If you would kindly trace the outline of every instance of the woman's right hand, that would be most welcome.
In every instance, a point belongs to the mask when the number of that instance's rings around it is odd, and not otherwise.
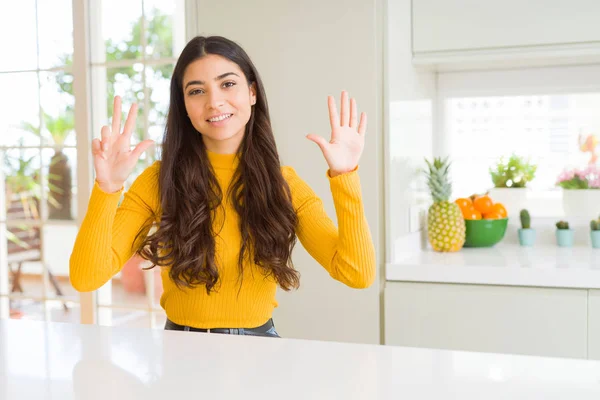
[[[154,140],[144,140],[131,151],[131,137],[135,129],[135,123],[137,112],[137,105],[134,103],[131,107],[124,126],[122,134],[120,133],[121,125],[121,98],[117,95],[114,99],[113,110],[112,126],[103,126],[101,130],[101,140],[96,138],[92,142],[92,152],[94,160],[94,166],[96,174],[96,180],[101,189],[108,193],[113,193],[120,190],[131,173],[134,169],[141,154],[153,144]]]

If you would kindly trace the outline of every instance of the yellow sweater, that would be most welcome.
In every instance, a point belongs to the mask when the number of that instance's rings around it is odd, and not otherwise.
[[[337,280],[353,288],[367,288],[374,280],[376,271],[375,252],[368,225],[364,215],[359,177],[357,170],[331,178],[327,173],[338,219],[339,231],[325,212],[322,202],[291,167],[282,167],[282,172],[291,190],[293,206],[298,216],[297,237],[309,254]],[[228,327],[254,327],[262,325],[270,318],[277,303],[275,298],[277,285],[274,279],[265,279],[261,273],[245,273],[240,290],[237,264],[241,239],[238,216],[229,202],[215,218],[222,228],[216,239],[216,258],[220,281],[215,288],[219,290],[208,295],[204,287],[199,286],[193,289],[178,289],[170,279],[167,266],[161,270],[164,290],[160,302],[170,320],[178,324],[201,328]],[[126,193],[120,206],[121,191],[114,193],[104,193],[96,183],[92,191],[87,212],[78,233],[70,260],[70,281],[77,291],[92,291],[98,289],[113,277],[133,254],[131,248],[135,236],[148,218],[159,213],[158,173],[161,163],[156,162],[145,170],[135,181]],[[235,155],[223,155],[209,152],[208,155],[222,189],[229,186],[236,166]],[[243,268],[259,268],[251,263]]]

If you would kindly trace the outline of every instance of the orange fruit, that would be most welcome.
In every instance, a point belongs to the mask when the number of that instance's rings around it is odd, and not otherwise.
[[[491,212],[489,213],[483,214],[483,219],[500,219],[504,218],[502,215],[496,212]]]
[[[489,196],[485,195],[477,197],[473,202],[473,205],[476,210],[483,214],[485,214],[489,212],[493,204],[493,202]]]
[[[464,219],[469,220],[478,220],[482,219],[482,214],[477,210],[473,207],[467,207],[469,208],[461,209]]]
[[[501,203],[494,203],[486,214],[492,213],[496,213],[502,216],[499,218],[505,218],[509,215],[507,215],[507,211],[503,204]]]
[[[479,197],[486,195],[487,195],[487,191],[486,193],[475,193],[469,196],[469,198],[472,202]]]
[[[459,207],[461,210],[467,208],[471,207],[473,206],[472,202],[470,198],[459,198],[455,200],[455,202]]]

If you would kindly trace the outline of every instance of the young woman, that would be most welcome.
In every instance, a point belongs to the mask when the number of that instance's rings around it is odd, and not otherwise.
[[[314,135],[306,136],[320,147],[329,167],[327,173],[338,219],[338,229],[326,214],[322,202],[292,168],[281,166],[271,126],[265,92],[257,70],[244,50],[237,44],[223,37],[196,37],[187,44],[176,65],[171,82],[169,110],[163,142],[162,160],[148,167],[133,183],[118,207],[124,184],[140,156],[153,142],[144,140],[131,151],[130,140],[135,126],[136,104],[132,105],[122,132],[120,124],[121,99],[115,96],[112,127],[102,126],[101,139],[94,139],[92,148],[96,177],[87,212],[78,233],[70,261],[70,280],[78,291],[97,290],[117,273],[135,252],[161,268],[164,290],[160,302],[168,317],[165,329],[171,329],[278,337],[271,316],[277,304],[275,297],[277,286],[287,290],[299,287],[299,272],[293,267],[291,254],[297,237],[309,253],[337,280],[353,288],[367,288],[375,278],[375,253],[361,198],[358,164],[364,145],[366,114],[358,115],[356,102],[343,91],[339,116],[333,97],[327,98],[332,132],[330,141]]]

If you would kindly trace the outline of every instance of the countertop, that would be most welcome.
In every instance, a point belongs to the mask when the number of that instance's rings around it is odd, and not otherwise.
[[[454,283],[496,285],[596,289],[600,289],[600,249],[594,249],[590,246],[580,245],[569,248],[565,248],[554,245],[543,245],[532,247],[522,247],[517,244],[501,243],[491,248],[464,248],[454,253],[441,253],[428,249],[397,252],[394,263],[386,264],[386,280],[393,281]]]
[[[143,329],[115,328],[86,325],[10,320],[0,320],[0,398],[8,400],[21,399],[192,399],[304,399],[461,399],[465,400],[520,399],[600,399],[600,362],[585,360],[544,358],[525,356],[491,354],[287,339],[279,339]]]

